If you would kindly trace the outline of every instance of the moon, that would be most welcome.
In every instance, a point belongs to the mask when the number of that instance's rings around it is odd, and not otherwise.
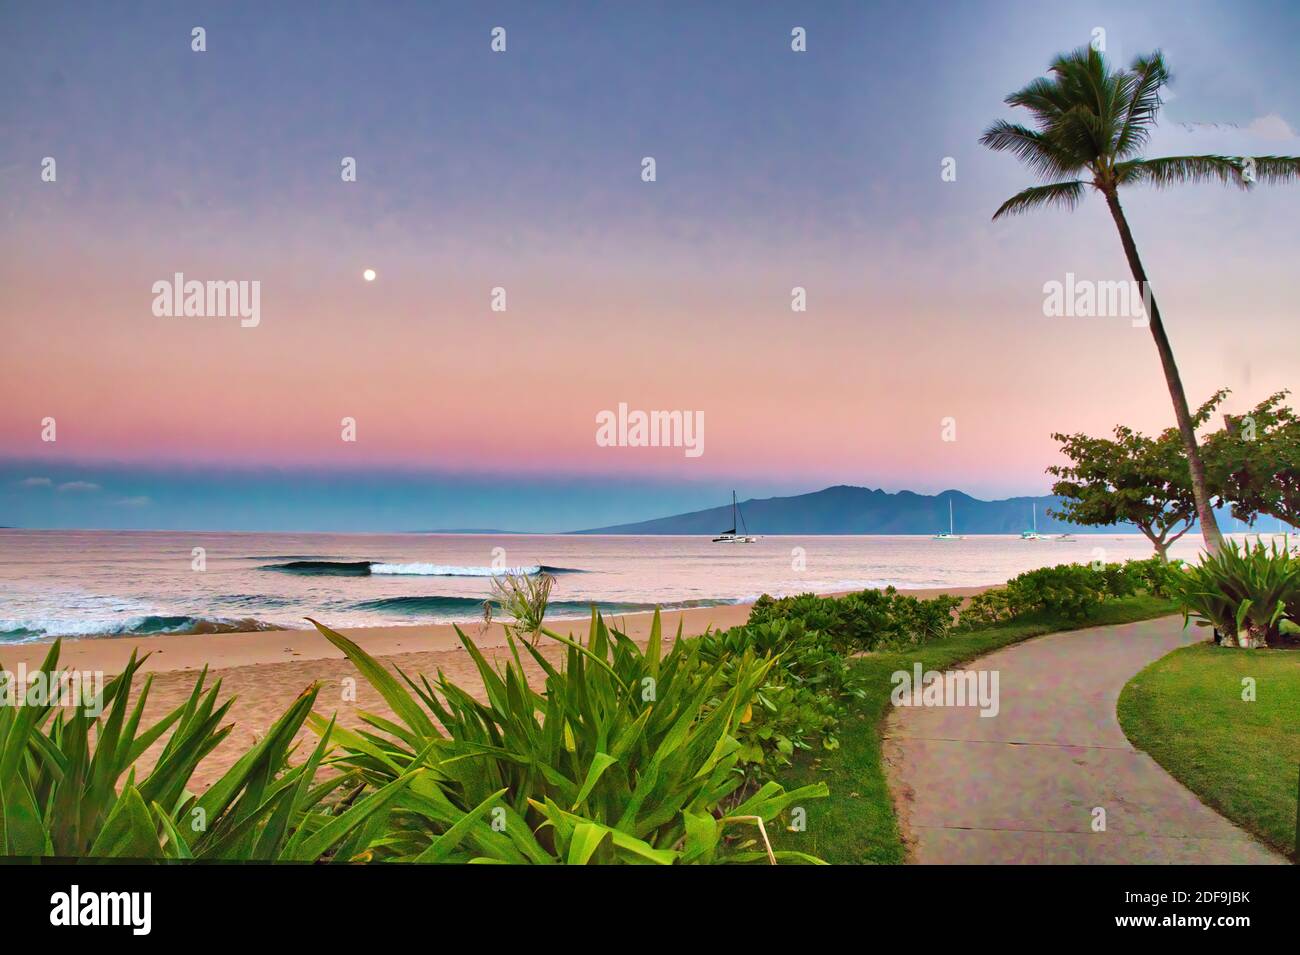
[[[368,268],[363,271],[363,277],[366,282],[373,282],[376,278],[376,273],[374,269]]]

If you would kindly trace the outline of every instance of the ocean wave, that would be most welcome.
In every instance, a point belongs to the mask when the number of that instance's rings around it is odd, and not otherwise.
[[[0,642],[22,642],[59,637],[100,637],[141,636],[171,634],[209,634],[238,632],[280,630],[285,628],[254,618],[240,618],[150,614],[124,618],[102,619],[75,619],[41,618],[21,620],[0,620]]]
[[[452,596],[402,596],[375,599],[362,601],[352,605],[351,609],[367,611],[388,612],[413,615],[443,613],[461,613],[466,612],[481,613],[484,601],[479,598]]]
[[[581,573],[576,569],[557,567],[546,565],[535,565],[501,568],[486,566],[444,565],[428,563],[376,563],[371,564],[371,573],[379,575],[404,575],[450,577],[490,577],[508,575],[520,576],[524,575]]]
[[[223,607],[237,607],[243,609],[277,610],[293,606],[295,602],[290,598],[272,595],[252,594],[240,594],[236,595],[224,596],[220,599]]]
[[[545,565],[537,565],[503,568],[484,566],[447,565],[420,562],[406,563],[395,563],[372,561],[295,560],[287,563],[266,565],[259,569],[311,576],[363,576],[376,575],[454,577],[490,577],[508,574],[516,575],[559,574],[581,573],[581,570]]]
[[[367,576],[371,574],[372,561],[349,561],[296,560],[287,563],[266,565],[258,569],[295,574],[317,576]]]
[[[401,615],[468,614],[474,617],[481,616],[484,598],[442,595],[388,597],[367,600],[351,605],[352,610],[395,613]],[[727,604],[734,602],[727,600],[689,600],[667,603],[620,601],[563,600],[549,602],[547,617],[555,616],[568,617],[589,615],[593,605],[604,615],[613,615],[651,612],[657,608],[666,611]]]
[[[247,555],[238,559],[247,560],[277,560],[300,561],[320,561],[341,560],[345,558],[332,555],[308,554],[261,554],[259,555]]]

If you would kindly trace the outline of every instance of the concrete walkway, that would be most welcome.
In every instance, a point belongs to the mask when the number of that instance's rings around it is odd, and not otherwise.
[[[966,669],[999,671],[1000,710],[995,717],[980,717],[976,707],[895,707],[886,721],[884,751],[901,826],[915,863],[1050,863],[1054,864],[1231,863],[1283,863],[1287,861],[1211,810],[1126,739],[1116,717],[1116,702],[1125,683],[1146,665],[1174,649],[1201,640],[1204,632],[1175,617],[1050,635],[1000,650],[968,664]],[[1105,832],[1093,832],[1094,808],[1105,809]]]

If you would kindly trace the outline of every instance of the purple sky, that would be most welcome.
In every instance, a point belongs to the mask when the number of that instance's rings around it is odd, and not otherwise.
[[[0,389],[0,525],[393,528],[488,526],[547,529],[611,523],[725,502],[733,485],[746,497],[846,483],[932,491],[955,487],[986,498],[1047,491],[1053,430],[1162,429],[1173,420],[1150,334],[1125,318],[1045,317],[1044,283],[1128,279],[1117,236],[1101,203],[992,224],[997,204],[1033,180],[1013,159],[978,147],[981,129],[1009,112],[1000,101],[1101,27],[1114,60],[1162,47],[1176,78],[1150,153],[1300,153],[1300,95],[1293,78],[1300,14],[1292,4],[817,4],[799,13],[786,4],[543,5],[151,3],[126,6],[8,3],[0,36]],[[1236,411],[1295,381],[1299,188],[1236,192],[1207,186],[1129,194],[1125,201],[1194,403],[1225,385]],[[704,415],[704,452],[598,445],[594,416],[619,404]],[[152,285],[174,276],[260,282],[260,321],[154,315]],[[794,26],[807,29],[807,53],[789,49]],[[506,52],[489,49],[492,27],[507,28]],[[343,156],[357,158],[357,182],[341,181]],[[807,289],[807,312],[791,312],[793,287]],[[656,158],[657,181],[641,181],[642,157]],[[192,27],[205,27],[207,52],[191,50]],[[56,159],[57,181],[41,181],[43,158]],[[341,441],[342,419],[356,420],[357,441]],[[495,287],[508,294],[504,313],[489,307]],[[956,181],[940,178],[944,157],[956,160]],[[57,442],[42,441],[45,418],[57,421]],[[952,417],[957,441],[943,441],[942,420]]]

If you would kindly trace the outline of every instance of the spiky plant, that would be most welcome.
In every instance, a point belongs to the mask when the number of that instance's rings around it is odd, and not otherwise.
[[[331,739],[332,725],[324,728],[318,745],[303,763],[289,765],[294,739],[316,701],[318,686],[309,686],[254,746],[201,795],[188,790],[198,764],[229,735],[234,725],[221,725],[233,701],[219,702],[220,680],[208,687],[204,670],[186,701],[152,724],[142,722],[153,678],[149,676],[132,702],[133,680],[144,660],[133,653],[123,672],[83,699],[67,700],[53,694],[24,692],[10,673],[3,676],[7,705],[0,707],[0,855],[93,858],[317,861],[326,858],[350,858],[369,847],[365,828],[418,773],[411,771],[363,798],[356,774],[340,774],[320,782],[315,778]],[[54,643],[38,673],[45,687],[59,685],[60,642]],[[147,770],[140,758],[160,741],[164,745]],[[352,785],[351,797],[326,803],[336,788]]]
[[[746,798],[736,798],[741,785],[739,728],[776,660],[747,651],[733,660],[728,679],[719,679],[721,664],[702,662],[695,641],[677,640],[665,651],[657,612],[646,648],[612,629],[594,611],[586,644],[543,630],[568,650],[560,667],[530,645],[522,646],[545,674],[545,693],[530,686],[516,639],[510,638],[510,654],[501,670],[491,665],[465,634],[459,634],[483,681],[486,703],[445,678],[397,677],[346,637],[318,623],[318,630],[347,656],[393,710],[393,720],[361,713],[366,730],[333,730],[340,749],[335,765],[360,772],[371,786],[381,788],[422,765],[429,770],[396,799],[391,829],[377,852],[386,859],[415,861],[545,863],[674,863],[818,861],[796,852],[772,853],[764,828],[792,805],[827,795],[824,782],[789,791],[770,781]],[[313,716],[313,726],[327,728],[324,718]]]
[[[1056,57],[1047,76],[1038,78],[1005,99],[1006,104],[1029,110],[1036,128],[999,120],[986,129],[980,142],[995,151],[1009,151],[1046,183],[1027,188],[1004,202],[992,217],[996,219],[1048,206],[1076,207],[1090,188],[1103,195],[1116,226],[1134,279],[1145,292],[1150,330],[1157,348],[1187,457],[1198,517],[1208,550],[1215,553],[1223,543],[1211,505],[1205,472],[1182,382],[1157,304],[1118,196],[1122,187],[1141,185],[1168,187],[1196,182],[1213,182],[1249,188],[1256,182],[1281,183],[1300,179],[1300,156],[1231,157],[1218,155],[1195,155],[1149,158],[1141,156],[1162,105],[1162,91],[1171,79],[1160,51],[1135,58],[1129,69],[1112,69],[1100,51],[1087,47]]]
[[[505,625],[520,633],[529,635],[533,644],[537,644],[549,604],[551,591],[555,582],[555,577],[547,573],[521,574],[508,572],[491,578],[491,594],[484,604],[484,623],[490,623],[495,616],[502,614],[509,616],[513,622]]]
[[[1195,617],[1199,626],[1213,627],[1223,645],[1257,649],[1277,642],[1280,635],[1280,622],[1288,612],[1288,606],[1300,605],[1300,562],[1275,541],[1269,546],[1258,540],[1241,546],[1230,540],[1219,553],[1207,556],[1175,581],[1173,590],[1186,618]]]

